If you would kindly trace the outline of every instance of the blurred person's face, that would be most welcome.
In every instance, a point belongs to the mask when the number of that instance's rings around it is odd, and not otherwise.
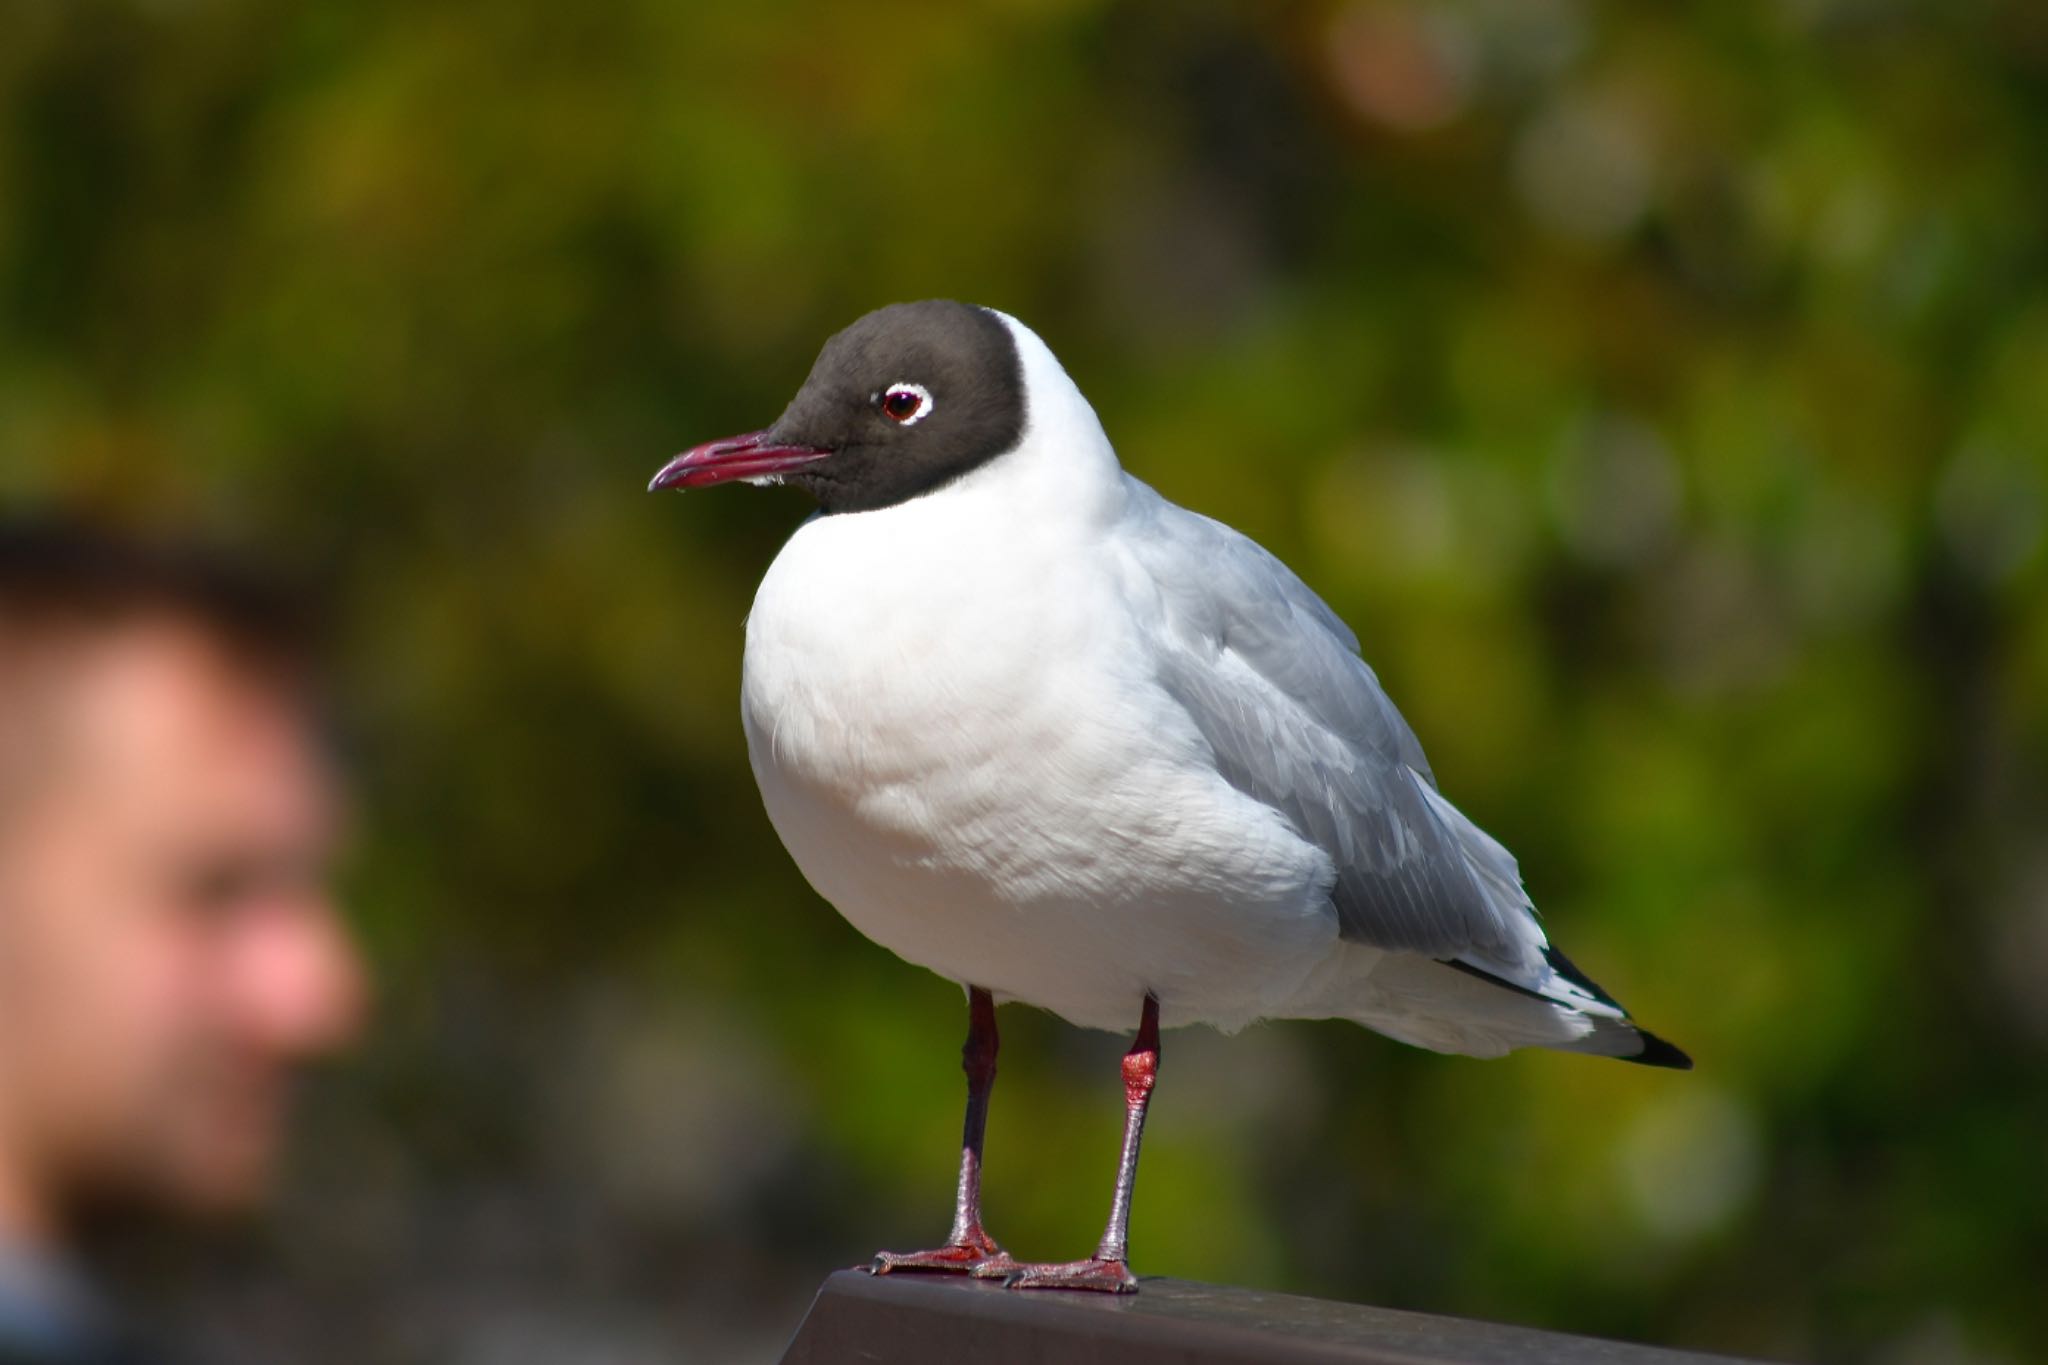
[[[38,743],[0,816],[0,1153],[36,1217],[57,1233],[68,1216],[105,1202],[200,1214],[244,1208],[264,1194],[281,1129],[292,1064],[347,1040],[359,1017],[363,982],[325,881],[334,817],[332,790],[305,713],[288,691],[237,669],[194,630],[168,624],[117,630],[57,664],[59,682],[37,718]]]

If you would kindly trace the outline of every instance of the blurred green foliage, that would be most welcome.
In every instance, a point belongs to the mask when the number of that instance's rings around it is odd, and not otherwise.
[[[865,944],[803,885],[759,811],[736,718],[741,621],[754,583],[805,506],[794,493],[645,497],[643,480],[679,446],[771,419],[829,332],[884,301],[956,295],[1032,322],[1095,401],[1127,464],[1179,501],[1233,521],[1287,558],[1353,623],[1455,799],[1512,847],[1562,943],[1700,1066],[1679,1076],[1548,1054],[1488,1063],[1424,1056],[1338,1023],[1171,1035],[1135,1218],[1140,1269],[1710,1347],[1844,1360],[2020,1360],[2048,1349],[2048,559],[2048,11],[2030,0],[1750,0],[1686,8],[1567,0],[1347,3],[664,4],[0,0],[0,497],[67,500],[281,547],[331,576],[341,608],[346,732],[361,808],[350,894],[382,980],[381,1030],[367,1057],[316,1093],[299,1172],[266,1240],[174,1291],[206,1331],[298,1360],[769,1358],[822,1270],[944,1228],[958,1118],[958,991]],[[991,1224],[1021,1255],[1078,1255],[1100,1225],[1119,1118],[1112,1040],[1011,1008],[989,1146]]]

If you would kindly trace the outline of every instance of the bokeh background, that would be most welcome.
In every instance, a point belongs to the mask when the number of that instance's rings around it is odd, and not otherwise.
[[[359,802],[348,893],[382,986],[375,1041],[312,1089],[288,1194],[271,1222],[144,1276],[161,1312],[248,1358],[324,1362],[770,1361],[826,1270],[943,1233],[958,1139],[960,993],[859,939],[799,879],[758,808],[736,716],[741,622],[755,582],[806,505],[789,491],[647,497],[643,482],[675,448],[772,419],[827,334],[879,303],[939,294],[999,305],[1035,325],[1094,400],[1128,465],[1178,501],[1229,519],[1285,556],[1352,622],[1455,799],[1518,852],[1535,897],[1574,956],[1700,1062],[1689,1076],[1533,1053],[1494,1063],[1427,1056],[1334,1022],[1170,1035],[1136,1214],[1141,1270],[1703,1347],[1871,1362],[2038,1360],[2048,1337],[2048,10],[2031,0],[1750,0],[1676,7],[1571,0],[909,4],[0,0],[0,494],[10,506],[58,500],[270,547],[328,577],[340,606],[342,731]],[[1080,1255],[1099,1231],[1120,1115],[1116,1040],[1012,1007],[989,1145],[992,1226],[1025,1256]]]

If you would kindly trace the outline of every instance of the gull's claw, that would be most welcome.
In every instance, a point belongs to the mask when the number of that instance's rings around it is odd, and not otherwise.
[[[1115,1293],[1136,1293],[1140,1286],[1124,1261],[1098,1258],[1062,1263],[1036,1264],[1013,1263],[1007,1272],[987,1272],[991,1275],[999,1274],[1007,1287],[1013,1289],[1060,1289]]]
[[[903,1253],[886,1251],[877,1252],[866,1268],[876,1275],[902,1271],[918,1271],[1001,1276],[1018,1267],[1018,1263],[985,1233],[974,1238],[929,1250]]]

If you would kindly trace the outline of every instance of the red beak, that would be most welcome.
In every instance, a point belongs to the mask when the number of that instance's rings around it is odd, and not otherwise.
[[[769,443],[767,431],[758,431],[698,445],[672,459],[650,482],[649,491],[700,488],[737,480],[771,479],[831,455],[832,449],[803,445]]]

